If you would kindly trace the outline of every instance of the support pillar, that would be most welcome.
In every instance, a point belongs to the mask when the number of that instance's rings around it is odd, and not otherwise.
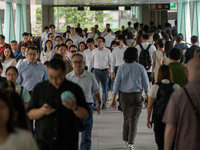
[[[149,5],[144,4],[146,5],[141,5],[142,7],[142,22],[145,26],[145,24],[148,25],[149,25],[149,24],[151,20],[151,13]]]
[[[27,27],[26,31],[29,33],[31,33],[31,14],[30,9],[31,11],[30,6],[31,5],[26,5],[26,13],[27,23]]]
[[[54,13],[53,8],[55,7],[51,6],[47,6],[45,5],[43,6],[42,7],[42,28],[44,28],[44,26],[49,26],[50,24],[54,24],[54,20],[53,13]]]
[[[14,23],[13,9],[12,4],[11,2],[5,2],[5,7],[4,22],[4,28],[5,42],[8,43],[9,43],[13,40],[15,40],[15,36]]]

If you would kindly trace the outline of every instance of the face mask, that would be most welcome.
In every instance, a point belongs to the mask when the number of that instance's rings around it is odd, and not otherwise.
[[[112,49],[115,49],[117,47],[112,47]]]
[[[120,42],[116,42],[116,45],[119,46],[120,44]]]

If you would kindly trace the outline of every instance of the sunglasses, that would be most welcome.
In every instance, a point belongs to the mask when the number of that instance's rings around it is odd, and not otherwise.
[[[75,50],[73,50],[69,52],[73,53],[77,53],[77,51]]]

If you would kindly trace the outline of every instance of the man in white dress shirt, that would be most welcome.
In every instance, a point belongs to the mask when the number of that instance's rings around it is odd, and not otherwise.
[[[124,54],[125,50],[129,47],[124,44],[126,43],[125,36],[123,35],[117,35],[116,41],[116,45],[119,47],[117,47],[112,51],[111,58],[111,80],[114,80],[117,73],[118,67],[123,64],[124,64]],[[119,90],[119,103],[118,110],[121,110],[121,105],[120,96],[121,92]]]
[[[141,45],[137,45],[136,47],[138,51],[138,58],[140,58],[140,54],[142,50],[141,46],[145,49],[143,50],[146,50],[150,44],[149,43],[149,35],[147,34],[143,34],[142,42],[143,41],[141,44]],[[147,71],[147,72],[149,79],[150,84],[152,82],[152,78],[151,74],[152,70],[153,58],[153,54],[156,50],[155,46],[153,45],[151,45],[148,50],[149,52],[149,53],[151,60],[151,66]]]
[[[108,48],[110,48],[111,44],[111,42],[115,40],[115,38],[112,34],[112,32],[110,28],[107,29],[107,35],[103,38],[105,38],[105,46]]]
[[[83,55],[85,63],[85,68],[87,71],[89,63],[89,62],[92,52],[95,48],[95,46],[94,39],[90,38],[88,39],[86,40],[88,41],[86,41],[88,49],[87,49],[83,51]]]
[[[88,71],[91,71],[92,67],[95,69],[93,69],[93,73],[94,73],[98,83],[101,82],[102,88],[102,99],[103,103],[102,105],[102,109],[106,109],[107,93],[107,83],[109,71],[108,70],[110,64],[111,58],[111,54],[110,50],[104,47],[105,41],[106,40],[102,37],[98,37],[97,40],[97,44],[98,48],[94,49],[92,52],[89,63],[88,67]]]

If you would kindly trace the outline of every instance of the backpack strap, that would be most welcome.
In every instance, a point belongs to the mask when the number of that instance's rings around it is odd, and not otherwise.
[[[21,87],[20,94],[21,98],[23,95],[23,91],[24,87],[22,85]]]
[[[148,51],[152,44],[149,44],[147,48],[145,49]]]
[[[139,45],[141,49],[141,50],[145,50],[144,49],[141,43]]]
[[[192,101],[192,100],[188,92],[185,87],[183,88],[189,100],[194,111],[196,116],[197,116],[198,119],[200,119],[200,114]]]
[[[141,43],[139,45],[142,50],[149,50],[149,49],[151,46],[151,45],[150,43],[146,49],[144,49],[144,48]]]

